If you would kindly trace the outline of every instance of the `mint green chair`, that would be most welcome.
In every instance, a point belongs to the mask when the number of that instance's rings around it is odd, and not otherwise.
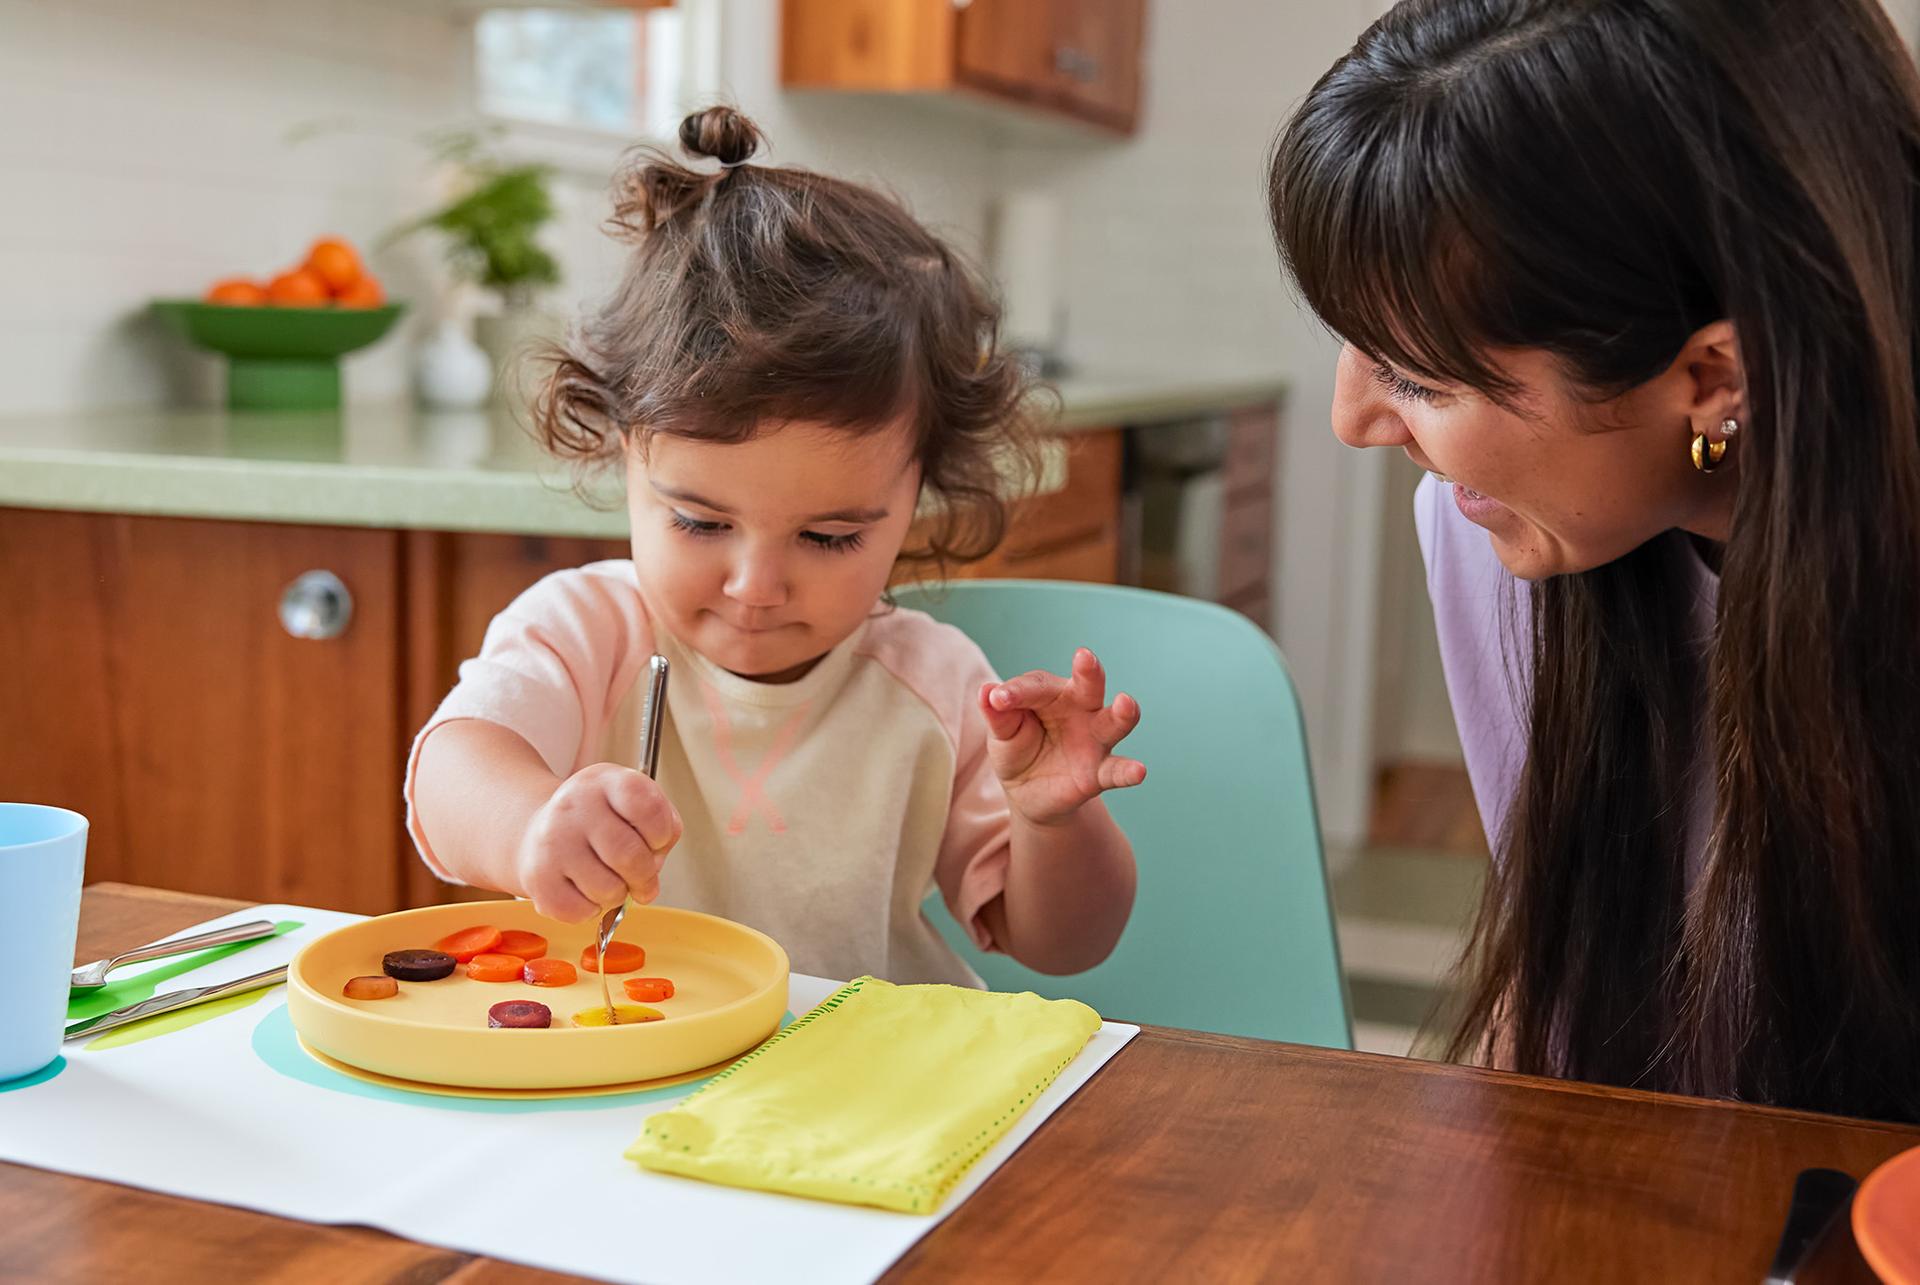
[[[1106,795],[1109,807],[1132,841],[1139,868],[1138,896],[1131,920],[1111,958],[1084,974],[1054,978],[975,948],[934,897],[927,910],[937,927],[994,989],[1082,999],[1112,1019],[1349,1049],[1351,1034],[1326,880],[1301,714],[1282,656],[1267,635],[1235,612],[1197,600],[1130,588],[1040,581],[977,581],[897,590],[897,601],[955,625],[975,640],[1003,678],[1038,667],[1065,674],[1076,646],[1090,646],[1106,667],[1109,699],[1123,689],[1141,702],[1143,721],[1118,751],[1149,765],[1144,785]]]

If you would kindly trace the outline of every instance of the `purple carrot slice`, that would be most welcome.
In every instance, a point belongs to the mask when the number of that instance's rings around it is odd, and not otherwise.
[[[432,981],[449,976],[458,963],[452,955],[439,951],[420,949],[393,951],[383,956],[383,972],[400,981]]]
[[[531,1000],[511,1000],[493,1004],[488,1011],[488,1024],[489,1028],[536,1029],[550,1028],[552,1020],[551,1011],[547,1005]]]

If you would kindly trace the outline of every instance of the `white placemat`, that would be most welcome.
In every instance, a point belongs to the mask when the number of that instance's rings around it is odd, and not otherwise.
[[[1027,1138],[1139,1030],[1108,1022],[1011,1131],[970,1173],[935,1215],[915,1216],[735,1189],[643,1171],[621,1155],[649,1116],[689,1093],[695,1084],[643,1095],[537,1103],[496,1103],[380,1091],[319,1067],[292,1047],[282,988],[189,1027],[114,1047],[69,1044],[55,1073],[0,1090],[0,1159],[313,1222],[367,1224],[425,1243],[623,1283],[721,1285],[792,1278],[801,1264],[809,1282],[872,1281],[982,1184]],[[256,918],[300,921],[301,928],[160,984],[163,991],[244,976],[290,959],[303,943],[359,917],[294,906],[263,906],[209,921],[181,934]],[[484,1200],[477,1178],[490,1172],[537,1175],[567,1183],[560,1202],[544,1180],[536,1202]],[[839,986],[834,981],[794,975],[789,1007],[802,1013]],[[115,979],[165,965],[161,962],[115,972]]]

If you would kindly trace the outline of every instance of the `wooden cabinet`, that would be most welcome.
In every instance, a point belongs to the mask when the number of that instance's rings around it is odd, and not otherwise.
[[[159,885],[187,891],[373,912],[392,908],[399,894],[400,831],[394,803],[407,733],[395,688],[401,638],[398,536],[389,532],[0,509],[0,797],[68,805],[91,818],[86,877]],[[293,638],[277,618],[282,593],[305,571],[332,570],[353,595],[353,617],[338,638]]]
[[[1222,470],[1223,505],[1219,559],[1218,597],[1221,602],[1242,612],[1265,628],[1272,628],[1270,588],[1277,519],[1276,482],[1279,425],[1277,404],[1240,408],[1230,415],[1228,447]]]
[[[1065,484],[1046,495],[1018,501],[1011,508],[1007,533],[998,549],[983,560],[946,569],[949,579],[1021,578],[1070,580],[1112,583],[1118,580],[1123,437],[1120,429],[1083,431],[1066,438]],[[908,564],[895,577],[896,584],[928,576],[923,564]],[[915,536],[910,534],[907,548],[914,548]]]
[[[1142,426],[1132,438],[1137,460],[1133,482],[1140,506],[1139,582],[1149,588],[1203,597],[1239,610],[1267,630],[1273,628],[1271,584],[1277,517],[1277,470],[1280,403],[1268,400],[1192,422]]]
[[[557,540],[0,509],[0,769],[0,797],[67,805],[91,818],[86,878],[158,885],[193,892],[377,913],[435,897],[404,833],[399,791],[410,738],[450,685],[458,661],[475,650],[488,618],[547,570],[625,553],[624,541]],[[329,572],[351,596],[351,615],[331,637],[295,637],[281,620],[282,598],[301,576]]]
[[[1145,0],[784,0],[782,42],[783,83],[789,87],[874,92],[973,95],[1125,133],[1136,128],[1141,92]]]
[[[1137,120],[1141,91],[1144,44],[1144,0],[1053,0],[1050,56],[1052,76],[1043,86],[1040,101],[1053,103],[1066,110],[1120,130],[1131,130]]]

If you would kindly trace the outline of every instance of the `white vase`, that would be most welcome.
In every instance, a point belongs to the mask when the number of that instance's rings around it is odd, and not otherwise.
[[[416,352],[414,370],[416,391],[422,406],[438,410],[477,410],[487,403],[492,392],[494,367],[487,354],[460,322],[448,319],[440,322]]]
[[[483,314],[475,319],[476,334],[480,344],[491,359],[498,376],[495,383],[496,398],[507,409],[518,415],[529,405],[542,369],[537,360],[543,347],[561,338],[563,327],[559,318],[539,308],[518,304],[509,306],[497,314]]]

